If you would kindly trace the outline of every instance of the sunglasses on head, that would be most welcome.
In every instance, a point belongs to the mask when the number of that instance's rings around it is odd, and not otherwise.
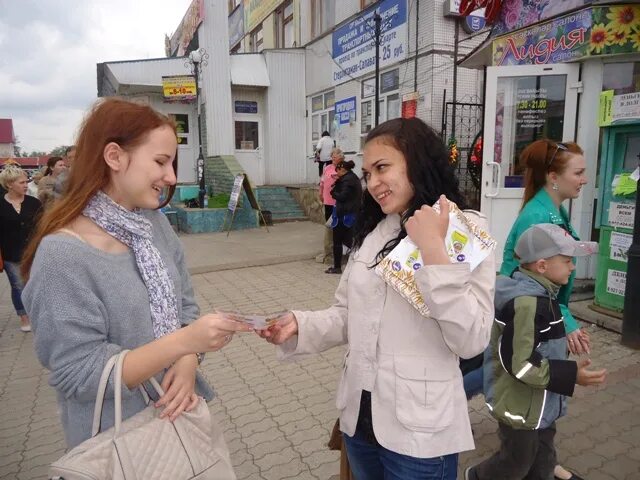
[[[565,144],[561,143],[556,143],[556,147],[554,152],[546,164],[546,169],[548,170],[551,166],[559,150],[568,151],[568,147]]]

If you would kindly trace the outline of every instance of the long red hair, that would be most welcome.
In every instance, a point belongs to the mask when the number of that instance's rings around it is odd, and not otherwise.
[[[525,206],[528,201],[542,188],[546,185],[547,179],[547,173],[554,172],[561,174],[566,170],[568,161],[573,154],[583,155],[583,149],[574,142],[559,142],[566,147],[566,150],[558,149],[558,142],[548,139],[540,139],[528,145],[521,153],[519,159],[521,166],[525,167],[525,176],[524,180],[525,188],[521,210]]]
[[[25,250],[22,261],[21,270],[24,281],[28,280],[30,272],[37,249],[43,237],[64,227],[80,215],[91,198],[100,190],[107,186],[110,180],[110,169],[104,160],[103,153],[105,146],[113,141],[125,150],[131,150],[143,143],[150,131],[163,126],[168,126],[176,133],[176,127],[173,121],[149,107],[112,97],[97,101],[83,121],[76,145],[76,157],[67,179],[64,195],[51,206],[43,215]],[[175,184],[169,190],[164,205],[170,200],[175,190]]]

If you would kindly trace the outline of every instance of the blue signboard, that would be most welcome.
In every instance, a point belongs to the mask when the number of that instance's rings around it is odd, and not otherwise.
[[[253,101],[234,101],[234,109],[235,113],[245,113],[254,114],[258,113],[258,106],[257,102]]]
[[[484,17],[472,14],[464,18],[464,21],[462,25],[464,31],[470,34],[475,33],[483,29],[486,25],[486,21]]]
[[[356,96],[335,102],[335,116],[338,120],[339,124],[348,124],[356,119]]]
[[[366,10],[359,16],[353,20],[346,23],[334,31],[332,35],[333,81],[334,85],[371,73],[375,68],[374,24],[373,16],[377,10],[382,18],[381,29],[380,64],[382,69],[406,58],[408,49],[407,40],[407,0],[383,0]]]

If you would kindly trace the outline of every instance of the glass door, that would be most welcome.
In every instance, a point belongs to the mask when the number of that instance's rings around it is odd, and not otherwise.
[[[579,64],[560,64],[558,65],[494,67],[488,67],[487,75],[482,184],[481,210],[488,218],[490,231],[499,243],[496,253],[497,268],[501,266],[504,243],[521,207],[524,190],[524,167],[518,160],[521,152],[530,143],[543,137],[558,141],[574,141],[577,106],[577,83],[579,79]]]

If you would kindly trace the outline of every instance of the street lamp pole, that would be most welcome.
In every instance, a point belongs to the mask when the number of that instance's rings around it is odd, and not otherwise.
[[[382,19],[377,10],[373,15],[374,25],[374,31],[375,53],[375,120],[374,127],[377,127],[379,123],[379,69],[380,65],[379,54],[379,50],[381,38],[381,23]]]
[[[205,178],[205,171],[204,158],[202,146],[201,111],[199,92],[199,84],[202,67],[207,65],[209,56],[204,47],[191,52],[188,58],[188,62],[194,74],[196,91],[197,118],[198,128],[199,150],[197,161],[197,171],[199,183],[199,187],[198,204],[200,208],[205,208],[206,189]]]

